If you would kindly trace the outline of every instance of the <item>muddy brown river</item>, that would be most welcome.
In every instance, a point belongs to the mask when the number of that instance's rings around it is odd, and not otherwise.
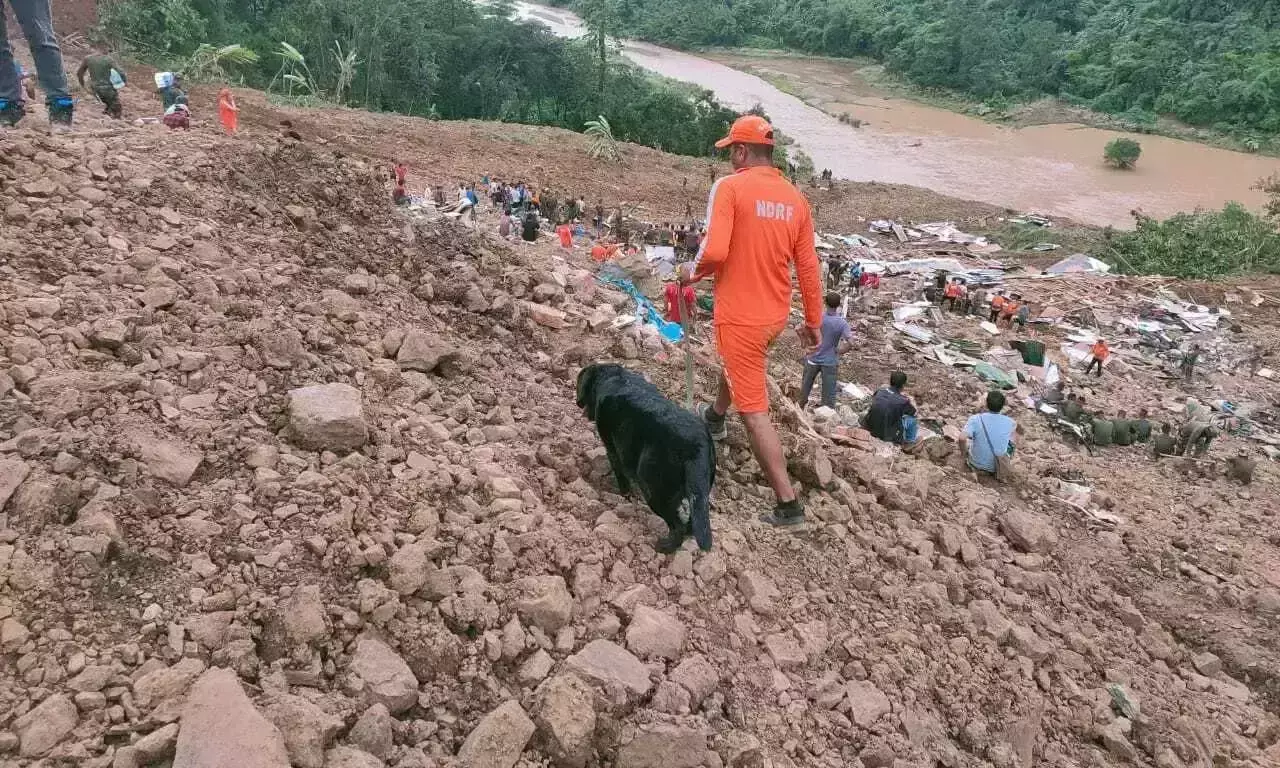
[[[881,93],[860,79],[854,63],[788,58],[773,62],[749,59],[734,64],[778,71],[833,114],[782,91],[757,76],[709,59],[639,42],[624,41],[623,55],[648,71],[710,89],[725,104],[740,110],[760,104],[775,124],[812,158],[817,169],[828,168],[838,177],[856,181],[876,181],[914,185],[964,199],[977,200],[1018,210],[1067,217],[1083,223],[1131,228],[1133,210],[1160,217],[1198,208],[1218,208],[1232,199],[1258,209],[1265,197],[1251,187],[1261,178],[1280,171],[1280,159],[1240,153],[1186,141],[1147,135],[1133,136],[1142,144],[1142,157],[1134,170],[1115,170],[1101,163],[1103,148],[1109,140],[1125,134],[1070,123],[1014,128]],[[584,35],[581,21],[568,11],[518,2],[519,15],[539,21],[564,38]],[[847,112],[869,123],[854,129],[831,115]]]

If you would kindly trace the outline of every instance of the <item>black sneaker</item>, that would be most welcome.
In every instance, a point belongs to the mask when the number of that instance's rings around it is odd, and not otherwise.
[[[24,104],[20,101],[4,99],[0,99],[0,126],[9,127],[15,127],[25,114]]]
[[[761,515],[760,519],[764,522],[777,527],[791,527],[804,524],[805,520],[803,506],[797,498],[787,502],[780,502],[772,513],[768,513]]]
[[[703,419],[707,426],[712,438],[717,441],[727,438],[726,416],[717,414],[714,411],[708,404],[699,404],[697,414]]]

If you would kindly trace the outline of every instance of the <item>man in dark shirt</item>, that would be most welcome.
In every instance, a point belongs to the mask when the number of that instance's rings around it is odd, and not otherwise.
[[[914,417],[917,411],[910,399],[901,392],[907,382],[907,375],[899,370],[890,375],[889,387],[882,388],[874,394],[871,406],[864,420],[864,427],[874,436],[887,442],[904,443],[907,436],[904,432],[904,417]]]

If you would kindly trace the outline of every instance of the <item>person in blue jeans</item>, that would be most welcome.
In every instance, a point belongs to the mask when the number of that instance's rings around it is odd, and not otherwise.
[[[45,93],[51,123],[55,128],[70,127],[74,105],[69,89],[61,52],[54,33],[50,0],[8,0],[31,50],[39,82]],[[0,125],[15,126],[24,113],[21,85],[9,41],[4,8],[4,0],[0,0]]]
[[[834,408],[836,404],[836,391],[839,355],[852,349],[853,336],[850,326],[840,312],[841,295],[831,291],[825,295],[826,310],[821,323],[819,345],[805,358],[801,390],[798,402],[803,407],[807,405],[815,380],[821,375],[821,402],[823,406]]]
[[[967,458],[969,465],[978,470],[992,474],[996,473],[997,457],[1013,455],[1014,437],[1017,425],[1013,419],[1000,413],[1006,405],[1005,395],[999,391],[990,391],[986,398],[986,412],[976,414],[969,419],[963,430],[963,442],[967,443]]]

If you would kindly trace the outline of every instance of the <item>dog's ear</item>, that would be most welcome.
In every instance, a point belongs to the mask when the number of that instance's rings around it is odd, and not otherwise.
[[[598,370],[598,365],[591,365],[582,369],[577,377],[576,394],[576,404],[580,407],[585,407],[592,397],[596,377]]]

